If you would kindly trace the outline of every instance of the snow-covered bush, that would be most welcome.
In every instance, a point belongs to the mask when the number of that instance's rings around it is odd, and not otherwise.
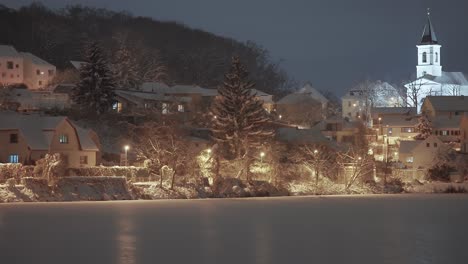
[[[21,178],[31,176],[33,170],[33,166],[25,166],[21,164],[17,163],[13,164],[0,164],[0,182],[4,181],[8,179],[13,178],[19,181]]]
[[[34,170],[34,175],[47,179],[50,183],[60,177],[63,177],[65,173],[66,164],[61,154],[56,153],[54,154],[46,154],[44,158],[37,161]]]
[[[69,176],[120,176],[139,181],[146,181],[150,179],[150,170],[146,167],[115,166],[111,167],[97,166],[95,167],[71,168],[67,169],[66,175]]]

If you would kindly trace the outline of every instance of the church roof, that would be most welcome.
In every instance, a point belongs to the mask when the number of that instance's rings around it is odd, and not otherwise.
[[[442,75],[440,76],[425,75],[423,78],[442,84],[451,84],[456,85],[467,86],[468,84],[468,76],[461,72],[442,72]]]
[[[428,18],[427,23],[424,28],[422,36],[420,43],[422,45],[427,45],[438,44],[438,42],[433,25],[432,25],[430,17],[430,13],[428,11]]]

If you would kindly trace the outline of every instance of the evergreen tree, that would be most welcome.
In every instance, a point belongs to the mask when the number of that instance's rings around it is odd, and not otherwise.
[[[251,91],[255,84],[248,80],[248,73],[245,68],[240,62],[239,57],[234,57],[229,71],[225,76],[224,84],[218,89],[219,95],[214,103],[212,111],[215,117],[212,128],[214,138],[220,145],[228,147],[227,151],[235,157],[240,158],[247,154],[250,149],[258,147],[267,140],[273,136],[273,132],[266,126],[269,120],[268,116],[263,108],[263,102],[257,99],[256,94]]]
[[[82,108],[94,112],[98,114],[103,113],[109,110],[114,102],[115,92],[114,94],[115,84],[114,79],[104,55],[103,51],[97,42],[91,42],[86,49],[86,54],[85,54],[87,63],[80,68],[80,80],[73,93],[73,100]]]
[[[137,66],[137,62],[135,56],[128,47],[124,41],[123,36],[119,36],[118,41],[119,48],[115,53],[113,60],[112,68],[116,82],[116,86],[120,89],[131,89],[138,88],[141,83],[138,74]]]
[[[432,133],[432,124],[430,120],[424,115],[423,115],[419,118],[418,123],[416,128],[419,133],[419,134],[415,136],[415,139],[418,140],[424,140],[428,138]]]

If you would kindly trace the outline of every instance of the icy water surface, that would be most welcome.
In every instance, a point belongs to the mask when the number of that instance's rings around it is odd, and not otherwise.
[[[395,264],[440,263],[449,264],[468,264],[468,195],[403,195],[398,196],[350,197],[321,197],[180,201],[144,201],[77,203],[0,204],[0,264],[42,263],[47,264],[102,264],[111,263],[122,264],[145,263],[240,263],[308,263],[373,264],[388,263]]]

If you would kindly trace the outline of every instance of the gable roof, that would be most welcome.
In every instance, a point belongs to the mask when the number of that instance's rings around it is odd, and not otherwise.
[[[393,127],[391,126],[402,127],[413,127],[417,125],[419,121],[418,122],[418,118],[413,116],[398,115],[392,116],[387,116],[383,117],[381,121],[380,121],[382,126],[388,126]]]
[[[328,103],[328,99],[324,97],[321,93],[314,88],[308,83],[306,85],[299,90],[291,94],[287,95],[278,101],[277,104],[294,104],[305,101],[305,100],[309,99],[313,99],[318,102],[324,104],[324,103]]]
[[[81,61],[70,61],[70,62],[75,69],[80,70],[82,66],[85,66],[83,65],[87,64],[87,62]]]
[[[69,122],[72,127],[76,130],[80,145],[84,144],[83,150],[92,150],[97,151],[99,150],[86,131],[90,131],[79,127],[71,122],[66,117],[58,116],[43,116],[35,114],[31,115],[26,115],[13,112],[0,112],[0,130],[18,130],[26,140],[27,144],[31,150],[49,150],[54,132],[61,123],[65,122]]]
[[[46,66],[55,67],[55,66],[44,60],[28,52],[20,52],[20,54],[24,59],[28,59],[31,60],[32,63],[36,65],[41,65]]]
[[[411,154],[416,147],[423,141],[419,140],[416,140],[412,141],[400,141],[399,152],[401,154]]]
[[[416,115],[417,113],[417,108],[415,107],[373,107],[371,110],[372,115],[377,114],[389,115],[394,114],[403,114]]]
[[[468,112],[468,99],[464,96],[427,96],[424,100],[423,105],[427,103],[430,103],[433,107],[435,111],[443,111],[448,112],[446,111],[455,112]]]

